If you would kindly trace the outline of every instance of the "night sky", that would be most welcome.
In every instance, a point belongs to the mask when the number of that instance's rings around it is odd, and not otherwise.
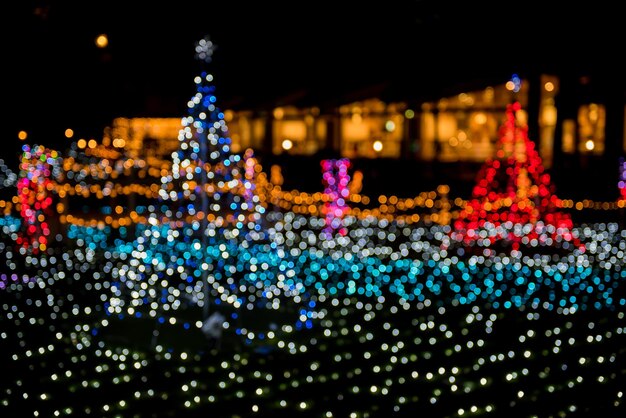
[[[209,70],[214,74],[220,108],[242,108],[280,105],[298,100],[302,103],[332,104],[370,85],[386,83],[390,95],[423,98],[473,80],[491,79],[516,72],[521,74],[539,67],[549,70],[586,72],[599,63],[618,62],[625,38],[616,5],[594,2],[594,10],[571,2],[569,7],[544,5],[549,2],[492,2],[391,0],[370,3],[359,1],[270,2],[204,1],[157,2],[140,0],[131,2],[101,1],[69,2],[39,1],[18,2],[7,14],[14,28],[4,39],[4,100],[9,112],[3,124],[3,142],[17,142],[16,134],[21,128],[30,131],[29,142],[62,148],[68,141],[62,137],[64,129],[71,126],[79,136],[101,138],[103,128],[116,117],[157,116],[180,117],[186,112],[186,102],[195,92],[193,79],[200,69],[194,57],[195,42],[207,35],[218,45]],[[103,50],[96,47],[95,38],[102,32],[109,36],[109,46]],[[599,41],[604,47],[593,47]]]

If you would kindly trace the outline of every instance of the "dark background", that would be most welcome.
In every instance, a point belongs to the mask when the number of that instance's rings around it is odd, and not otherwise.
[[[183,116],[187,101],[195,92],[193,79],[200,67],[194,57],[195,43],[207,34],[218,47],[209,68],[214,74],[219,108],[271,107],[305,94],[309,100],[321,104],[340,101],[355,90],[382,82],[391,83],[388,95],[419,99],[437,97],[452,86],[532,71],[586,73],[618,66],[623,69],[624,25],[616,2],[550,2],[533,0],[525,2],[394,0],[379,2],[317,0],[313,2],[173,1],[97,1],[74,2],[26,1],[7,6],[4,17],[3,58],[4,103],[3,142],[9,144],[0,156],[19,147],[17,132],[23,128],[29,132],[28,142],[61,148],[69,142],[62,135],[66,127],[74,128],[77,136],[101,139],[102,131],[115,117]],[[97,49],[94,40],[102,32],[109,36],[109,47]]]

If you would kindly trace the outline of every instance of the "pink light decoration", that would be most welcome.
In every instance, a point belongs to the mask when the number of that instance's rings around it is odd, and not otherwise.
[[[619,177],[618,186],[620,194],[620,199],[622,200],[626,200],[626,162],[624,158],[620,158],[619,173]]]
[[[22,227],[17,239],[18,245],[31,250],[34,254],[46,250],[50,233],[49,225],[46,219],[51,213],[52,199],[50,193],[53,187],[51,179],[52,171],[52,165],[58,157],[57,153],[42,146],[32,146],[24,145],[20,167],[20,177],[17,184],[17,190],[20,207],[20,214],[23,220]]]
[[[453,224],[450,240],[466,244],[480,239],[482,246],[488,247],[498,241],[510,242],[513,249],[519,249],[520,244],[541,245],[549,244],[548,239],[559,242],[568,241],[581,248],[580,241],[570,233],[573,225],[570,215],[560,211],[561,201],[554,193],[549,174],[545,173],[541,158],[535,149],[535,144],[528,139],[528,126],[517,121],[516,114],[521,108],[520,102],[516,102],[507,106],[504,122],[500,128],[495,157],[486,161],[480,170],[470,199]],[[519,225],[530,225],[530,228],[519,228]]]
[[[347,234],[347,230],[342,219],[349,210],[347,203],[350,197],[350,191],[349,187],[350,177],[347,171],[351,165],[349,160],[345,158],[339,159],[326,159],[321,161],[325,197],[325,202],[321,212],[325,215],[325,224],[324,235],[328,238],[332,238],[335,233],[339,233],[342,237]]]
[[[257,165],[257,161],[254,156],[254,152],[251,148],[247,148],[244,154],[244,199],[248,206],[248,209],[254,208],[255,204],[253,200],[255,194],[256,180],[256,173],[255,169]]]

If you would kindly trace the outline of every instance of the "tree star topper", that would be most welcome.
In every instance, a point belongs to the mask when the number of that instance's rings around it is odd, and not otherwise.
[[[207,36],[202,39],[196,43],[195,52],[196,50],[196,58],[203,61],[207,63],[211,63],[213,53],[217,46],[210,40],[208,36]]]

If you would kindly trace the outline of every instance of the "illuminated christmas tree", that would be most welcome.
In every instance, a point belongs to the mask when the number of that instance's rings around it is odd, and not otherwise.
[[[153,290],[146,295],[153,297],[142,297],[140,292],[126,308],[127,312],[137,312],[142,306],[150,309],[149,315],[164,321],[163,314],[183,306],[195,305],[203,307],[204,317],[208,317],[212,297],[238,308],[242,303],[238,295],[243,274],[242,260],[251,260],[243,256],[252,243],[264,237],[260,224],[264,208],[255,192],[255,175],[260,170],[250,150],[243,156],[231,152],[231,142],[224,114],[218,107],[212,75],[203,68],[195,78],[196,92],[187,103],[188,115],[182,118],[178,150],[172,154],[172,170],[162,178],[158,208],[149,216],[149,223],[138,227],[137,250],[131,254],[139,259],[136,264],[143,268],[132,276],[120,275],[121,286],[130,289],[142,286]],[[202,67],[211,62],[215,46],[207,37],[196,44],[196,56]],[[113,313],[122,313],[124,301],[120,290],[109,310]]]
[[[535,148],[535,144],[527,136],[527,125],[519,121],[518,112],[522,109],[518,101],[507,106],[504,123],[501,125],[494,158],[488,160],[481,168],[471,198],[453,223],[453,228],[450,237],[453,242],[489,247],[494,243],[511,244],[513,249],[518,249],[521,244],[533,247],[538,246],[547,246],[563,242],[570,242],[576,246],[580,246],[578,239],[572,235],[572,221],[570,215],[561,211],[561,201],[554,193],[549,174],[545,172],[541,159]]]
[[[324,192],[326,200],[322,208],[322,212],[325,216],[325,223],[324,234],[327,239],[331,239],[336,232],[343,236],[347,235],[347,230],[343,223],[343,219],[345,215],[349,210],[348,204],[350,193],[349,185],[350,179],[348,172],[350,165],[350,161],[344,157],[340,159],[325,159],[321,161],[323,180],[325,188]]]
[[[212,75],[203,69],[200,74],[195,77],[196,93],[188,102],[188,115],[182,119],[182,128],[179,133],[180,146],[178,152],[173,153],[172,174],[163,178],[161,196],[171,211],[170,218],[179,223],[192,225],[184,232],[191,237],[197,230],[211,238],[220,236],[228,239],[237,237],[252,222],[251,229],[258,220],[265,209],[249,198],[250,185],[246,189],[245,163],[242,157],[231,152],[231,142],[223,112],[217,107]],[[196,58],[203,63],[211,62],[215,46],[209,39],[205,38],[199,41],[196,47]]]
[[[58,156],[57,152],[38,145],[31,146],[25,145],[22,148],[22,154],[19,179],[17,183],[17,189],[20,214],[22,218],[22,226],[16,242],[24,249],[34,254],[44,252],[48,245],[51,232],[48,218],[52,215],[52,202],[53,176],[58,176]]]

